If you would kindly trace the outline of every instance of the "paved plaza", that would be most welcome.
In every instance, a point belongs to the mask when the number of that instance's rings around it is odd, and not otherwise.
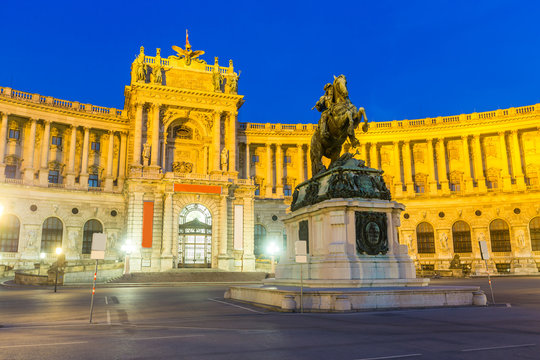
[[[538,359],[540,332],[540,277],[509,277],[493,279],[498,306],[365,312],[336,314],[321,314],[278,313],[223,300],[225,285],[133,286],[98,287],[95,300],[94,323],[89,325],[90,287],[60,288],[56,294],[50,288],[0,287],[0,359],[397,359],[401,358],[436,359]],[[487,292],[487,278],[457,280],[433,280],[432,285],[480,285]]]

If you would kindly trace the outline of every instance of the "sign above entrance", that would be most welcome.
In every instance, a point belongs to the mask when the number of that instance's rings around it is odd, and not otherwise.
[[[222,190],[221,186],[211,185],[186,184],[174,184],[174,192],[183,192],[194,193],[217,194],[221,194]]]

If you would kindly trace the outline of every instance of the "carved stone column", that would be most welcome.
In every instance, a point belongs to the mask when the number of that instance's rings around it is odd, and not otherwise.
[[[282,144],[277,143],[279,144],[276,144],[276,196],[280,198],[283,197],[283,155]]]
[[[8,114],[4,112],[1,116],[0,137],[0,179],[4,180],[5,176],[5,152],[7,140]]]
[[[27,142],[25,160],[24,179],[24,183],[29,185],[33,184],[35,171],[34,166],[35,145],[36,133],[37,119],[30,119],[30,133]]]
[[[75,183],[75,158],[76,146],[76,142],[77,126],[71,126],[71,132],[69,152],[68,165],[68,169],[66,179],[66,185],[69,187],[73,187]]]
[[[246,142],[245,147],[245,177],[246,179],[250,179],[250,168],[251,162],[250,147],[249,143]]]
[[[408,196],[414,196],[414,183],[412,177],[412,166],[411,153],[410,142],[407,140],[403,142],[403,159],[404,175],[404,179],[407,191]]]
[[[371,143],[369,151],[370,153],[370,167],[375,169],[379,169],[378,158],[378,151],[377,147],[378,147],[377,143]]]
[[[472,182],[470,156],[468,140],[468,136],[462,136],[463,156],[464,174],[463,183],[464,191],[468,193],[473,192],[473,182]]]
[[[118,189],[122,190],[126,174],[126,166],[127,144],[127,133],[125,132],[121,132],[120,135],[119,161],[118,181],[117,183],[118,185]]]
[[[512,144],[512,166],[513,174],[516,180],[516,184],[518,189],[522,190],[526,189],[525,179],[523,171],[522,166],[521,152],[519,144],[519,135],[517,130],[511,130]]]
[[[443,194],[449,194],[449,186],[447,168],[446,151],[445,146],[445,142],[444,138],[439,138],[436,145],[437,153],[437,157],[438,175],[439,181],[441,188]]]
[[[477,184],[478,190],[481,192],[486,192],[487,190],[485,178],[483,170],[482,151],[480,140],[480,134],[473,134],[473,161],[475,177]]]
[[[299,144],[297,145],[298,153],[298,169],[299,173],[298,178],[298,183],[305,181],[304,172],[305,174],[304,165],[304,151],[303,144]]]
[[[159,167],[158,161],[159,157],[158,158],[159,152],[159,132],[160,114],[160,110],[161,104],[155,103],[153,106],[152,134],[151,153],[151,167]]]
[[[114,149],[114,134],[113,130],[108,132],[109,138],[108,148],[107,163],[107,169],[105,181],[105,191],[109,191],[109,192],[113,190],[113,171]]]
[[[403,185],[401,179],[401,165],[400,156],[399,141],[393,141],[393,152],[394,174],[394,197],[403,197]]]
[[[367,143],[361,143],[360,148],[361,155],[360,153],[360,155],[365,162],[366,166],[368,165],[369,160],[367,152]]]
[[[133,165],[137,165],[137,166],[141,165],[141,157],[142,135],[142,119],[143,115],[144,103],[135,103],[136,110],[135,123],[135,127],[133,137],[134,137],[133,154]]]
[[[503,191],[511,191],[511,179],[509,171],[508,159],[508,155],[506,149],[505,132],[499,132],[499,143],[501,158],[500,158],[502,170],[502,177]]]
[[[209,170],[209,156],[208,151],[209,153],[209,149],[208,145],[206,145],[203,147],[204,155],[203,153],[204,161],[204,168],[202,172],[204,174],[208,174]]]
[[[84,137],[82,149],[81,168],[79,179],[79,184],[81,188],[86,189],[88,188],[88,161],[89,143],[89,139],[90,127],[84,127]]]
[[[226,135],[229,140],[229,148],[228,146],[229,154],[229,172],[236,172],[237,170],[236,166],[238,153],[237,148],[236,130],[237,128],[237,111],[229,113],[231,114],[228,117],[229,121],[228,128],[230,133]]]
[[[273,164],[271,156],[271,147],[269,143],[267,143],[266,146],[266,167],[267,171],[266,182],[266,190],[265,197],[268,198],[272,197],[273,179],[273,171],[272,173]]]
[[[429,192],[432,196],[437,194],[437,183],[435,177],[436,170],[434,165],[433,139],[428,137],[427,142],[427,149],[428,173],[428,180]]]
[[[39,177],[39,183],[43,186],[47,186],[48,182],[48,175],[49,171],[48,166],[48,160],[50,141],[50,128],[51,124],[50,120],[44,120],[44,131],[42,139],[41,157]]]
[[[213,166],[212,170],[216,172],[220,171],[221,147],[221,112],[217,111],[214,114],[213,137]]]
[[[228,242],[228,238],[227,219],[227,196],[222,194],[220,199],[219,214],[219,245],[218,268],[225,270],[229,270]]]

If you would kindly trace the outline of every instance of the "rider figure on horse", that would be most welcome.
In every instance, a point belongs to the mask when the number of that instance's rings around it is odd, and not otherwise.
[[[333,84],[327,83],[324,87],[325,93],[317,102],[314,107],[320,112],[321,112],[321,116],[318,124],[320,131],[323,136],[328,136],[327,123],[329,115],[332,110],[332,106],[334,101],[333,96]]]

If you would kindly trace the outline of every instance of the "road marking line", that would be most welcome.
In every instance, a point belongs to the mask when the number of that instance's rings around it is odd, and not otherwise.
[[[111,321],[110,312],[111,311],[107,310],[107,321],[108,325],[111,325]]]
[[[194,337],[202,337],[206,335],[198,334],[193,334],[191,335],[182,335],[170,336],[152,337],[142,338],[138,338],[126,339],[129,340],[135,341],[144,340],[165,339],[175,338]]]
[[[88,341],[80,341],[76,342],[72,342],[54,343],[34,344],[15,345],[1,346],[0,347],[1,348],[8,348],[27,347],[45,346],[49,346],[66,345],[79,344],[88,343]]]
[[[470,352],[487,350],[500,349],[516,348],[521,347],[527,347],[536,346],[536,344],[522,344],[518,345],[509,345],[505,346],[487,347],[483,348],[465,349],[461,350],[461,352]]]
[[[105,295],[105,302],[107,306],[108,304],[107,295],[106,297]]]
[[[375,357],[366,358],[356,359],[357,360],[373,360],[392,359],[402,358],[411,357],[415,357],[422,356],[422,354],[405,354],[401,355],[395,355],[391,356]]]
[[[258,311],[245,307],[234,304],[233,304],[226,302],[214,299],[208,298],[208,300],[224,304],[239,308],[253,312],[261,314],[266,314],[266,313]]]

